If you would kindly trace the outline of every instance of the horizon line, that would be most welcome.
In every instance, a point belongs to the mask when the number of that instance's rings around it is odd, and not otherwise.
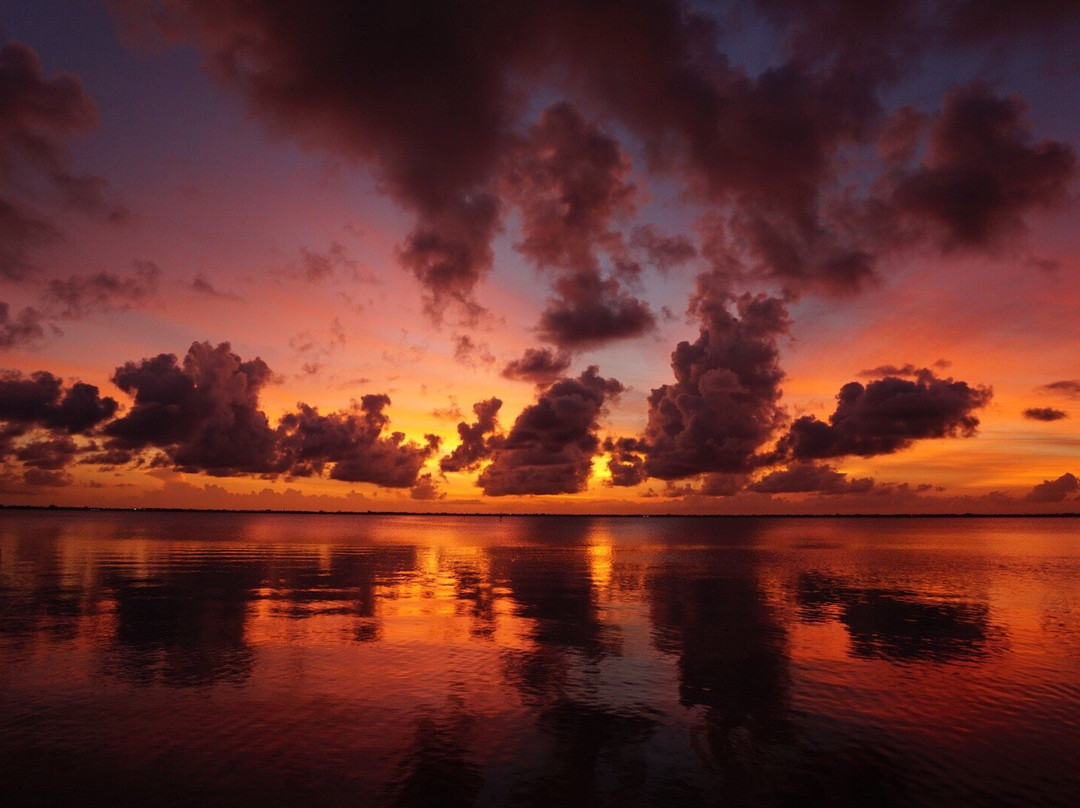
[[[819,513],[751,513],[733,514],[711,513],[608,513],[598,512],[568,513],[546,512],[497,512],[483,511],[467,512],[445,511],[382,511],[275,509],[217,508],[192,508],[157,506],[118,507],[112,506],[38,505],[11,505],[0,503],[0,510],[104,512],[130,513],[141,512],[234,514],[266,514],[330,516],[410,516],[433,517],[457,516],[470,517],[627,518],[637,519],[650,518],[777,518],[781,519],[804,518],[1054,518],[1068,517],[1080,518],[1080,511],[1037,513],[979,512],[961,512]]]

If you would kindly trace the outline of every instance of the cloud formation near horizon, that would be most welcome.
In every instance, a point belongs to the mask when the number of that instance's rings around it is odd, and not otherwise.
[[[893,453],[910,446],[918,439],[973,436],[980,421],[974,412],[988,404],[992,395],[990,388],[969,386],[966,382],[938,378],[929,370],[923,369],[913,379],[890,376],[867,383],[851,382],[843,386],[837,396],[837,406],[826,423],[811,415],[796,418],[787,435],[780,441],[779,453],[799,461],[856,455],[865,457]]]
[[[1071,494],[1080,493],[1080,480],[1071,473],[1066,473],[1053,480],[1045,480],[1041,483],[1035,485],[1029,493],[1024,497],[1027,502],[1062,502]]]
[[[735,299],[716,275],[699,277],[697,294],[692,299],[692,313],[702,325],[696,342],[681,341],[673,351],[671,363],[676,381],[653,390],[648,399],[648,421],[642,439],[645,457],[644,474],[671,481],[711,472],[742,473],[758,465],[757,455],[786,417],[779,403],[784,374],[779,365],[778,339],[788,331],[788,314],[782,302],[775,298],[745,295]]]
[[[299,5],[267,0],[109,0],[115,30],[61,57],[84,77],[54,69],[55,52],[0,40],[0,284],[0,348],[16,351],[0,387],[0,476],[38,486],[86,484],[91,466],[272,479],[324,478],[391,488],[431,501],[473,479],[486,496],[575,494],[602,482],[613,501],[628,502],[654,479],[666,497],[737,496],[764,503],[770,494],[883,494],[891,484],[847,476],[842,459],[893,454],[934,438],[1001,437],[1001,411],[989,408],[992,382],[1034,438],[1068,455],[1069,399],[1080,398],[1080,382],[1045,365],[1023,391],[1012,389],[1024,344],[993,341],[998,378],[954,380],[931,336],[968,365],[971,329],[953,343],[961,321],[938,324],[894,359],[894,335],[926,315],[914,302],[932,288],[945,305],[964,306],[982,282],[989,292],[963,316],[988,331],[1049,329],[1075,295],[1075,239],[1062,212],[1074,209],[1079,175],[1072,114],[1054,107],[1074,72],[1080,5],[1049,0],[1024,8],[962,0],[897,0],[885,3],[749,0],[732,7],[681,0],[629,0],[616,6],[577,0],[311,2]],[[104,129],[89,90],[102,85],[105,56],[154,63],[195,99],[193,61],[130,49],[132,32],[196,55],[216,84],[201,138],[149,139],[161,161],[135,150],[124,93],[101,97]],[[275,233],[232,220],[234,200],[266,223],[254,193],[315,189],[320,189]],[[97,155],[145,201],[147,217],[118,240],[105,223],[127,216],[104,176],[80,172],[81,154]],[[184,151],[204,141],[228,159],[249,148],[226,192]],[[155,332],[210,335],[177,355],[145,344]],[[113,394],[35,368],[90,374],[100,384],[117,362]],[[229,335],[258,346],[284,375],[232,351]],[[430,428],[420,391],[458,410]],[[509,414],[502,405],[522,392],[501,379],[534,383],[532,402]],[[75,363],[58,326],[96,345]],[[373,377],[380,386],[345,405],[336,395]],[[269,138],[216,125],[238,112]],[[1016,291],[1015,320],[989,314],[1008,292]],[[847,371],[839,341],[857,329],[861,340]],[[100,316],[137,308],[139,317],[119,318],[114,342]],[[98,351],[124,340],[141,347],[102,359]],[[84,413],[81,429],[57,420],[63,407]],[[50,389],[17,416],[18,402],[43,384]],[[686,333],[678,331],[680,301],[690,291]],[[183,194],[154,184],[177,179],[185,171]],[[282,167],[248,183],[254,165]],[[157,80],[127,89],[144,101]],[[347,285],[372,282],[362,301]],[[286,382],[306,391],[281,400]],[[40,365],[20,352],[46,349]],[[608,474],[591,474],[603,452]]]
[[[591,366],[577,378],[565,378],[554,383],[540,394],[536,403],[525,408],[517,418],[509,432],[492,451],[492,462],[479,476],[477,483],[488,496],[540,494],[572,494],[584,490],[591,472],[592,460],[602,445],[597,433],[599,417],[607,400],[622,393],[624,388],[617,380],[600,377],[596,366]]]
[[[275,377],[262,359],[244,361],[225,343],[195,342],[181,361],[172,353],[122,364],[111,377],[114,384],[133,398],[133,405],[120,416],[116,400],[100,397],[96,387],[79,382],[64,390],[61,380],[44,370],[28,377],[9,370],[0,375],[0,456],[12,456],[28,468],[56,471],[81,457],[84,462],[110,466],[144,463],[146,452],[157,452],[150,464],[217,476],[310,477],[324,474],[337,481],[370,483],[389,488],[415,487],[423,464],[438,450],[439,438],[430,434],[423,445],[407,440],[401,432],[388,432],[390,398],[383,394],[364,395],[347,410],[325,414],[302,402],[273,428],[259,404],[260,393]],[[53,435],[46,439],[22,439],[35,427]],[[61,435],[90,435],[96,440],[80,445]]]

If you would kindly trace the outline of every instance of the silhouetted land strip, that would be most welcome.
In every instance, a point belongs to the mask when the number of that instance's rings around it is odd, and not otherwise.
[[[118,507],[11,505],[0,504],[0,511],[91,512],[203,513],[235,514],[259,514],[349,516],[471,517],[568,518],[600,518],[641,519],[652,518],[675,519],[683,518],[750,519],[772,518],[781,519],[883,519],[908,518],[912,519],[943,518],[1080,518],[1080,512],[1026,513],[829,513],[764,513],[742,514],[676,513],[581,513],[467,512],[447,511],[427,512],[405,511],[378,511],[266,509],[229,509],[146,507],[122,508]]]

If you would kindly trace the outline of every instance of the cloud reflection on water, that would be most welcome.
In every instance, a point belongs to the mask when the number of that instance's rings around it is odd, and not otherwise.
[[[154,772],[167,748],[177,797],[214,794],[244,805],[256,794],[289,794],[334,805],[372,793],[387,805],[662,805],[924,804],[962,793],[970,804],[993,805],[994,772],[950,742],[948,716],[901,712],[907,687],[943,688],[961,703],[981,685],[957,691],[956,664],[970,677],[1012,654],[1002,619],[1012,615],[1011,637],[1023,629],[1024,609],[987,600],[980,561],[961,574],[951,568],[919,580],[897,558],[895,587],[853,572],[854,553],[843,539],[817,540],[784,521],[539,519],[432,522],[427,543],[416,525],[404,528],[398,543],[374,543],[366,535],[392,530],[393,520],[353,521],[353,532],[316,542],[318,517],[301,518],[298,531],[281,534],[259,515],[233,519],[228,530],[175,536],[149,516],[112,515],[113,529],[80,530],[78,519],[36,517],[3,527],[0,561],[0,694],[13,706],[20,735],[0,733],[0,768],[39,795],[57,793],[46,781],[54,747],[91,766],[70,781],[73,803],[120,770],[138,771],[150,799]],[[1055,750],[1080,749],[1080,738],[1065,723],[1028,792],[1047,804],[1075,780],[1051,767]],[[806,648],[805,638],[832,625],[849,639],[838,655],[826,646]],[[970,698],[968,708],[993,731],[994,701]],[[50,729],[93,719],[85,744]],[[1050,681],[1040,693],[1049,716],[1066,689]],[[166,703],[151,736],[141,715]],[[942,766],[972,771],[966,780],[941,778]],[[42,750],[33,766],[15,766],[26,748]],[[101,709],[105,693],[123,698],[123,709]],[[915,684],[891,677],[899,662],[909,668]],[[1008,669],[995,667],[985,675],[996,688]],[[1059,615],[1075,606],[1057,587]],[[1036,744],[1042,724],[1025,728],[1027,743]],[[491,529],[479,540],[460,526]]]

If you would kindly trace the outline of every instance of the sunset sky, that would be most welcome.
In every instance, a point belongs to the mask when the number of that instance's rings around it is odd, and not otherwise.
[[[275,2],[271,0],[0,0],[0,504],[11,505],[602,513],[1080,512],[1080,162],[1080,2],[991,0],[683,3],[661,0]]]

